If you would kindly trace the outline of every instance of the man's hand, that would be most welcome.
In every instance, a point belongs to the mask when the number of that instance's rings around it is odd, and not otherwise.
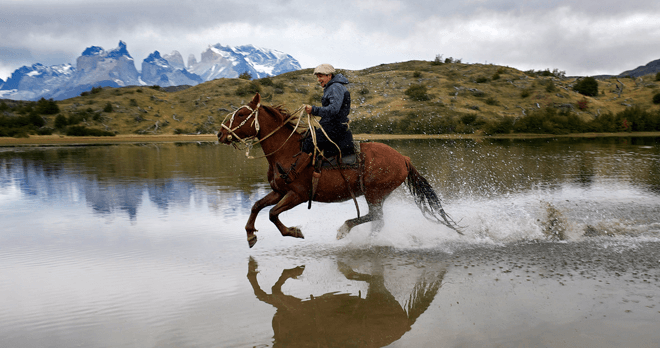
[[[312,106],[310,105],[305,105],[305,110],[307,114],[311,114],[312,110]]]

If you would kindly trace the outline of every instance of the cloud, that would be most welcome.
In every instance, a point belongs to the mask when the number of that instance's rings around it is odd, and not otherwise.
[[[660,27],[654,24],[660,16],[660,3],[653,1],[584,0],[579,2],[562,0],[432,0],[338,0],[331,2],[292,0],[269,1],[153,0],[134,1],[122,0],[107,1],[55,0],[9,1],[4,2],[0,17],[0,35],[7,52],[22,52],[27,57],[32,56],[35,61],[12,60],[0,55],[0,69],[39,62],[46,64],[73,63],[86,47],[94,45],[110,49],[115,48],[119,40],[125,41],[138,69],[143,59],[156,50],[166,53],[177,50],[185,57],[191,54],[198,56],[209,45],[220,43],[226,45],[252,44],[286,52],[300,61],[303,67],[312,67],[324,61],[346,69],[361,69],[380,64],[414,59],[431,60],[438,54],[462,58],[464,62],[501,64],[523,69],[557,68],[576,75],[618,73],[660,58]]]

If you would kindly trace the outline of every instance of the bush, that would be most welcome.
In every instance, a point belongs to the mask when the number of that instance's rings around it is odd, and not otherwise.
[[[657,72],[655,76],[655,81],[660,81],[660,72]]]
[[[578,80],[578,82],[574,85],[573,90],[577,92],[586,96],[598,96],[598,83],[596,79],[592,77],[585,77]]]
[[[578,109],[582,110],[586,110],[588,107],[588,100],[585,99],[587,98],[583,98],[582,100],[577,101],[577,105]]]
[[[436,55],[435,59],[434,60],[431,64],[434,65],[442,65],[443,63],[442,59],[442,55]]]
[[[274,83],[272,79],[268,77],[266,77],[259,80],[258,80],[261,85],[263,86],[267,86],[271,87],[274,86]]]
[[[60,110],[56,102],[53,101],[53,99],[46,100],[46,99],[42,97],[36,104],[36,110],[39,114],[48,115],[53,115],[57,114],[61,111]]]
[[[484,83],[488,82],[488,78],[481,76],[483,77],[479,77],[476,79],[476,83]]]
[[[652,99],[654,104],[660,104],[660,93],[656,93],[653,97],[653,99]]]
[[[63,114],[59,114],[55,119],[54,124],[55,128],[60,129],[61,129],[65,128],[68,124],[67,116],[66,118]]]
[[[427,94],[427,90],[426,86],[419,84],[415,85],[411,85],[405,92],[405,94],[409,96],[412,100],[419,101],[425,101],[430,100],[430,96]]]
[[[252,75],[248,72],[246,71],[242,73],[238,76],[239,79],[250,80],[252,79]]]
[[[239,96],[244,97],[253,95],[261,92],[261,87],[259,83],[255,81],[251,81],[250,83],[245,83],[238,87],[235,93]]]
[[[98,129],[91,129],[84,126],[72,126],[67,128],[66,135],[69,136],[114,136],[114,133]]]
[[[113,112],[113,108],[110,102],[107,102],[103,110],[104,112],[109,113]]]

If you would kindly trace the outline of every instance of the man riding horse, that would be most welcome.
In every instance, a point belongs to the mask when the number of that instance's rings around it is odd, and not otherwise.
[[[281,175],[288,183],[293,182],[298,176],[312,161],[314,150],[314,138],[316,139],[316,145],[326,158],[334,156],[344,157],[354,153],[353,137],[348,125],[351,101],[350,93],[345,86],[350,81],[340,73],[336,74],[334,67],[329,64],[322,64],[315,68],[314,73],[319,83],[323,87],[324,91],[321,101],[322,106],[305,105],[305,110],[308,114],[321,117],[319,123],[322,128],[315,129],[315,137],[309,135],[303,139],[300,153],[297,160],[288,170],[280,168]],[[317,181],[320,175],[317,169],[312,181]]]

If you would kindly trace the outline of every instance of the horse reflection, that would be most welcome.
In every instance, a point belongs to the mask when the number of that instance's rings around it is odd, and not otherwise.
[[[317,347],[382,347],[400,339],[412,326],[420,315],[426,311],[439,290],[445,270],[437,278],[430,282],[420,280],[416,283],[413,291],[403,307],[388,290],[385,285],[382,269],[374,274],[364,274],[356,272],[345,264],[338,262],[338,269],[349,280],[368,282],[368,291],[366,297],[340,293],[330,293],[304,300],[283,293],[281,289],[286,280],[300,276],[304,270],[304,266],[284,270],[269,294],[262,290],[257,281],[257,262],[250,257],[247,277],[258,299],[273,306],[277,309],[272,321],[274,333],[274,346]]]

